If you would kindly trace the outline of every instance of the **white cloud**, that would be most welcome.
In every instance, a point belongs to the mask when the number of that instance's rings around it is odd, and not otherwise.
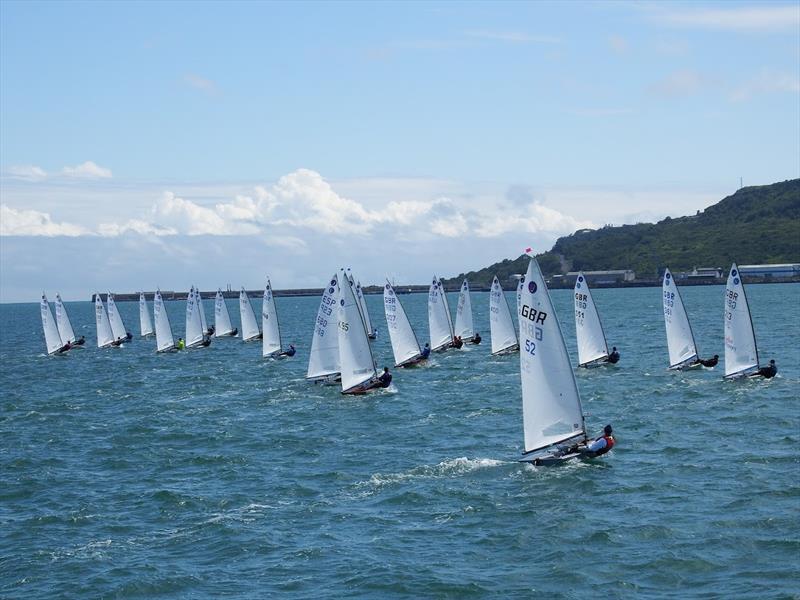
[[[537,203],[533,203],[524,208],[521,214],[515,214],[497,215],[481,219],[475,230],[476,236],[489,238],[496,237],[512,232],[567,234],[583,228],[596,228],[595,224],[587,220],[577,220],[556,210]]]
[[[464,216],[458,213],[448,218],[435,219],[431,224],[431,231],[435,234],[445,237],[452,238],[465,235],[470,229]]]
[[[687,8],[683,10],[671,8],[667,10],[657,9],[649,13],[650,19],[663,24],[681,27],[697,28],[749,32],[762,32],[784,31],[796,33],[800,25],[800,5],[796,3],[786,5],[769,5],[731,6],[723,8]]]
[[[66,236],[73,237],[92,234],[90,231],[81,226],[68,223],[55,223],[49,214],[35,210],[15,209],[3,204],[0,207],[0,236]]]
[[[735,101],[742,101],[747,100],[756,95],[768,93],[791,93],[796,94],[800,93],[800,77],[796,74],[768,69],[763,69],[759,74],[732,91],[731,99]]]
[[[87,161],[74,167],[67,166],[62,169],[62,174],[65,176],[74,178],[97,179],[112,178],[112,174],[111,170],[103,167],[101,167],[92,161]]]
[[[220,215],[218,210],[203,207],[191,201],[178,197],[172,192],[166,191],[153,207],[151,213],[157,227],[172,229],[181,234],[190,235],[251,235],[259,233],[260,229],[255,225],[234,220],[226,220]]]
[[[47,177],[47,173],[40,167],[33,165],[15,165],[9,167],[7,173],[11,176],[15,178],[30,181],[39,181],[44,179]]]
[[[173,228],[156,226],[146,221],[133,219],[121,224],[111,223],[101,223],[97,229],[97,234],[103,237],[115,237],[123,235],[127,233],[133,233],[145,236],[159,236],[177,235],[178,231]]]

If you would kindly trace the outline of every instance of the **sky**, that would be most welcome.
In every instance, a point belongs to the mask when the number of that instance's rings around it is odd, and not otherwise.
[[[123,292],[160,289],[262,288],[268,275],[275,288],[318,287],[339,267],[350,266],[364,284],[427,282],[433,273],[448,277],[520,255],[529,246],[539,253],[575,230],[694,214],[746,185],[761,185],[800,177],[800,2],[490,2],[291,2],[22,2],[0,1],[0,302],[36,301],[43,290],[70,300],[89,299],[94,290]]]

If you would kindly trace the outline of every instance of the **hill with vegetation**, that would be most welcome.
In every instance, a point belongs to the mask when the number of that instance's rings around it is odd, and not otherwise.
[[[594,230],[582,230],[558,239],[550,251],[537,255],[542,271],[548,276],[569,271],[592,270],[633,269],[638,279],[657,278],[666,266],[675,271],[686,271],[696,267],[728,267],[733,260],[740,264],[754,264],[800,262],[800,178],[770,185],[745,187],[695,215],[676,218],[666,218],[660,222],[618,226],[608,226]],[[508,259],[477,271],[472,271],[444,281],[446,285],[457,285],[465,276],[474,287],[489,286],[495,274],[504,283],[511,274],[524,272],[527,268],[525,255],[513,259]]]

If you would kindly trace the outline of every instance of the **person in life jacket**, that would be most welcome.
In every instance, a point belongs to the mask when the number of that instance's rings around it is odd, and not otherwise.
[[[769,365],[765,367],[760,368],[757,374],[766,378],[770,378],[774,377],[777,373],[777,367],[774,359],[771,359]]]
[[[473,337],[472,342],[473,344],[477,345],[481,343],[482,339],[479,333],[476,332]]]
[[[609,424],[603,428],[603,435],[597,438],[593,441],[589,443],[580,444],[571,450],[578,452],[583,456],[590,457],[598,457],[610,451],[615,446],[615,441],[612,435],[613,427]]]
[[[715,355],[709,359],[700,359],[696,360],[703,366],[708,367],[715,367],[718,363],[719,355]]]
[[[620,353],[618,352],[616,347],[614,346],[611,353],[610,354],[607,358],[607,362],[612,363],[610,364],[615,364],[619,361],[620,357]]]
[[[384,388],[388,388],[391,383],[392,379],[392,375],[389,371],[388,367],[384,367],[383,373],[378,377],[378,386]]]
[[[183,350],[185,347],[185,343],[183,339],[179,337],[176,347],[179,350]]]

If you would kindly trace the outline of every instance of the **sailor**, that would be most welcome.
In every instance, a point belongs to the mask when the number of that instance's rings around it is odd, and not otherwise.
[[[719,355],[714,354],[713,358],[707,359],[698,359],[698,363],[705,367],[715,367],[718,363]]]
[[[769,365],[765,367],[760,368],[757,374],[766,378],[771,378],[775,376],[777,372],[777,368],[775,364],[775,360],[771,358]]]
[[[69,342],[65,344],[56,351],[56,353],[62,353],[67,351],[71,349],[73,345]]]
[[[570,449],[570,450],[579,452],[582,456],[593,457],[597,457],[603,455],[613,448],[615,441],[612,435],[612,426],[608,423],[603,430],[603,435],[597,438],[588,444],[584,442]]]
[[[126,341],[134,339],[133,338],[133,334],[130,332],[126,332],[126,337],[125,339]]]
[[[215,326],[212,325],[208,327],[207,331],[207,335],[212,336],[210,335],[214,335],[215,331]]]
[[[73,342],[72,343],[73,346],[82,345],[86,344],[85,343],[85,337],[82,335],[81,337]]]
[[[295,355],[296,351],[295,347],[291,344],[290,344],[288,349],[285,351],[280,353],[279,356],[284,356],[291,357]]]
[[[389,371],[388,367],[384,367],[383,373],[378,377],[379,386],[383,388],[388,388],[390,385],[392,380],[392,376]]]
[[[111,342],[111,346],[113,346],[117,347],[122,345],[124,341],[122,337],[118,337],[117,339]]]
[[[184,341],[180,336],[176,345],[176,346],[178,350],[183,350],[185,347],[185,343]]]
[[[615,346],[614,346],[611,353],[607,358],[607,362],[612,363],[610,364],[615,364],[619,361],[620,357],[620,355]]]
[[[472,343],[476,345],[481,343],[482,339],[479,333],[476,332],[472,340]]]
[[[204,334],[201,344],[203,347],[207,347],[210,346],[211,340],[209,336]]]
[[[460,336],[454,336],[453,340],[452,345],[454,348],[459,349],[463,346],[463,342]]]
[[[430,353],[430,348],[429,343],[425,343],[425,345],[420,354],[421,359],[426,359],[429,357]]]

